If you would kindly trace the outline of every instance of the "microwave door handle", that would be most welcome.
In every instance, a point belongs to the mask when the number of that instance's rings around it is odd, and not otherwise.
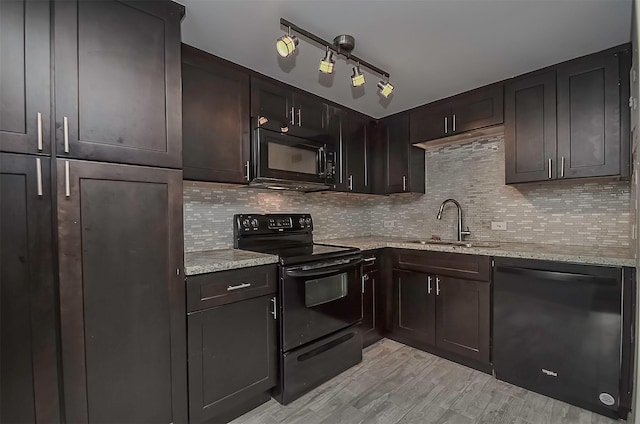
[[[320,176],[324,176],[326,172],[326,156],[325,152],[324,147],[320,147],[318,155],[319,163],[320,164],[319,169],[319,174]]]

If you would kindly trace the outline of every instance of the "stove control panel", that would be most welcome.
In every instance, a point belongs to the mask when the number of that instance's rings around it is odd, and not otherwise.
[[[237,234],[262,234],[288,232],[299,232],[303,231],[309,233],[313,230],[313,221],[311,215],[307,214],[270,214],[260,215],[238,214],[234,216],[234,232]]]

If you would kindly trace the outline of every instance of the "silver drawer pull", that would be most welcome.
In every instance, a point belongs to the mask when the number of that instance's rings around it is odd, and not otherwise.
[[[65,161],[65,195],[66,197],[70,197],[70,176],[69,161]]]
[[[37,189],[37,195],[41,197],[43,196],[43,188],[42,173],[42,169],[41,158],[37,157],[39,158],[36,158],[36,167]]]
[[[363,259],[365,263],[366,262],[375,262],[376,258],[375,257],[371,257],[369,258],[365,258]]]
[[[241,283],[241,284],[233,286],[229,285],[227,288],[227,291],[232,291],[247,288],[251,286],[251,283]]]

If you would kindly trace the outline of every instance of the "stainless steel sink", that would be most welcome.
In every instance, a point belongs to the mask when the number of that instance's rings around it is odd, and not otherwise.
[[[410,243],[426,245],[439,245],[470,248],[474,247],[481,248],[496,248],[500,246],[500,243],[490,242],[484,242],[480,241],[472,242],[445,241],[437,240],[412,240],[407,242]]]

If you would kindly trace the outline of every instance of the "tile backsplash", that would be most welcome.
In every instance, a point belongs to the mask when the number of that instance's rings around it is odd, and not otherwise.
[[[314,218],[314,236],[317,240],[375,234],[422,239],[436,234],[449,240],[456,237],[456,209],[451,205],[447,206],[440,221],[436,217],[439,205],[447,198],[454,198],[461,203],[464,213],[464,224],[469,226],[472,240],[487,240],[574,245],[592,245],[626,247],[631,246],[631,206],[629,182],[577,182],[561,181],[515,187],[504,185],[504,143],[502,133],[459,145],[449,146],[425,152],[427,193],[423,195],[366,196],[337,193],[311,193],[283,192],[185,182],[184,197],[185,251],[199,251],[233,246],[232,217],[234,213],[302,212],[311,213]],[[506,231],[491,230],[491,221],[506,222]]]

